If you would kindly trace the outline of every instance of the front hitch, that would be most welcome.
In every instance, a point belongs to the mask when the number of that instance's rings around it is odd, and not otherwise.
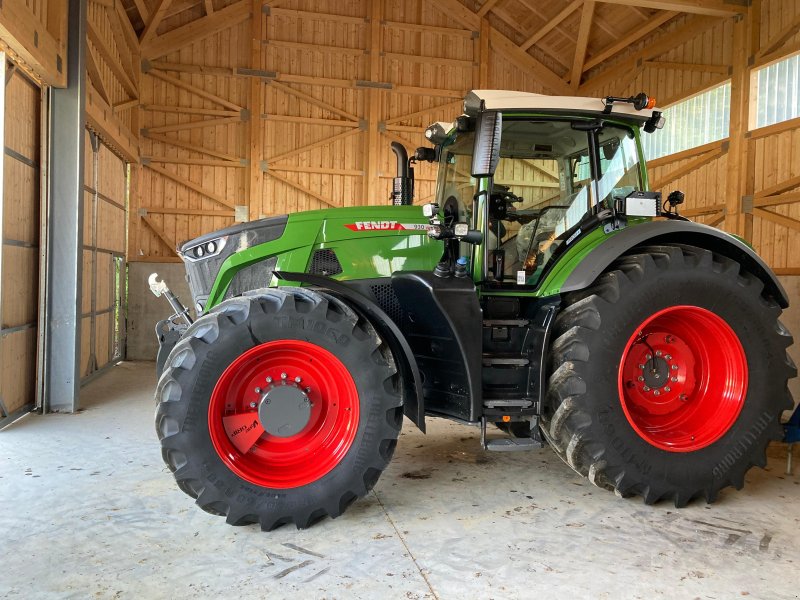
[[[158,322],[155,329],[159,344],[159,348],[157,356],[157,376],[160,377],[169,354],[186,330],[193,322],[188,310],[168,287],[164,281],[159,281],[157,273],[152,273],[148,279],[151,292],[157,297],[164,296],[170,304],[173,314],[169,317]]]

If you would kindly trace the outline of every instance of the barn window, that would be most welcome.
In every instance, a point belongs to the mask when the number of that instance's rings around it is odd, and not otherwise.
[[[728,137],[729,133],[730,107],[730,81],[726,83],[672,105],[663,112],[667,122],[664,128],[651,134],[643,134],[643,145],[646,158],[650,160],[686,150]]]
[[[800,117],[800,60],[800,55],[796,55],[777,62],[757,71],[755,75],[757,82],[756,111],[756,121],[753,125],[758,128]]]

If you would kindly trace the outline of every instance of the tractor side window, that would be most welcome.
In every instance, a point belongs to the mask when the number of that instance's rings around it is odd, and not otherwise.
[[[457,221],[470,222],[473,198],[477,190],[478,181],[471,176],[472,156],[474,137],[473,132],[465,132],[459,134],[454,140],[442,149],[437,187],[436,198],[446,217],[453,218]]]
[[[601,178],[598,183],[598,194],[601,200],[608,203],[615,198],[624,198],[635,190],[642,190],[642,184],[638,153],[633,131],[627,128],[615,126],[605,126],[599,135],[600,149]]]

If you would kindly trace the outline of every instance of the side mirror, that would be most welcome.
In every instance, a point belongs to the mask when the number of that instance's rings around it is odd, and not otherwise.
[[[484,112],[479,114],[476,125],[473,151],[472,176],[476,178],[493,176],[499,163],[502,126],[502,114],[498,112]]]

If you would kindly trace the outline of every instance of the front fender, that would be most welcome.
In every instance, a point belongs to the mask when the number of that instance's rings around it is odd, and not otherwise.
[[[620,256],[637,246],[645,244],[680,243],[707,249],[737,261],[746,269],[761,279],[768,294],[772,295],[782,308],[787,308],[789,304],[787,295],[782,285],[770,268],[751,247],[738,238],[722,231],[705,225],[688,221],[669,220],[667,221],[654,221],[628,227],[606,238],[594,248],[572,271],[561,286],[560,293],[580,290],[587,287]]]

